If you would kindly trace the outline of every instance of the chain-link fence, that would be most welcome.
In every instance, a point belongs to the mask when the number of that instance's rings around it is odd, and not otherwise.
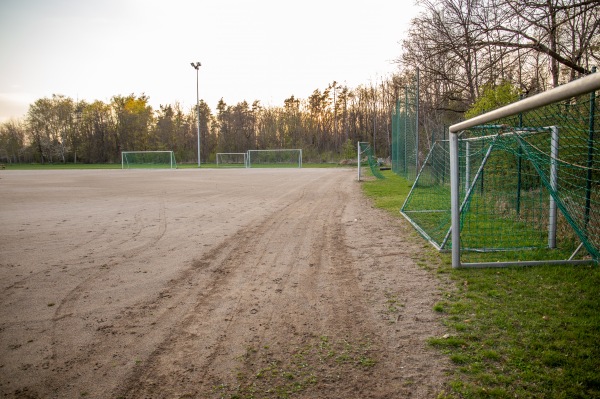
[[[392,146],[391,151],[392,171],[397,174],[404,177],[409,180],[413,181],[416,177],[418,170],[418,155],[419,151],[418,128],[419,89],[418,82],[418,76],[416,76],[413,82],[403,88],[403,95],[397,100],[395,108],[392,114]]]

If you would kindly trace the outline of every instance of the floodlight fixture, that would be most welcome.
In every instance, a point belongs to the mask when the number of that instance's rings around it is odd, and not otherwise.
[[[199,67],[201,66],[201,62],[190,62],[191,66],[195,69],[196,69],[197,74],[196,72],[197,77],[196,81],[197,102],[196,100],[197,120],[197,153],[198,151],[197,157],[198,167],[202,166],[201,165],[200,150],[200,116],[199,101],[198,78]]]

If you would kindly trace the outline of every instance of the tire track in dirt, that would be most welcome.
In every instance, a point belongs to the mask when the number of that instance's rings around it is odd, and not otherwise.
[[[272,229],[272,225],[277,224],[279,215],[299,201],[297,193],[303,191],[299,189],[292,192],[276,196],[275,202],[290,203],[281,208],[263,222],[245,229],[223,242],[193,264],[176,279],[172,279],[156,297],[144,303],[140,303],[127,307],[121,314],[113,320],[103,322],[97,329],[96,337],[91,344],[81,348],[74,354],[68,357],[66,351],[59,357],[65,367],[57,367],[54,374],[47,379],[46,386],[52,386],[59,398],[61,392],[69,392],[76,386],[93,386],[95,391],[90,393],[94,396],[106,396],[111,387],[93,378],[93,373],[86,374],[77,370],[88,367],[91,362],[97,366],[93,369],[109,380],[122,378],[128,369],[139,367],[155,348],[160,352],[160,343],[165,341],[165,331],[169,334],[176,329],[177,323],[187,315],[196,311],[190,307],[204,297],[214,297],[229,278],[233,268],[221,266],[237,259],[240,254],[252,252],[252,239]],[[72,295],[80,296],[79,292],[85,291],[95,281],[91,278]],[[148,325],[156,326],[152,331],[143,335],[137,331]],[[59,381],[54,378],[57,374],[61,376]]]
[[[64,294],[55,310],[52,318],[54,322],[73,314],[67,309],[75,307],[69,304],[80,298],[82,293],[86,291],[86,287],[95,287],[94,282],[102,278],[111,271],[113,267],[121,263],[123,259],[128,259],[137,256],[153,246],[164,236],[167,227],[164,198],[158,201],[159,206],[158,213],[158,234],[149,241],[129,249],[121,249],[129,242],[135,241],[143,229],[151,230],[155,226],[145,226],[140,216],[146,209],[139,210],[135,213],[134,218],[136,228],[131,236],[125,239],[121,239],[117,244],[111,243],[109,234],[111,230],[110,223],[104,223],[100,225],[92,237],[78,243],[62,252],[62,260],[45,260],[44,264],[50,264],[48,267],[36,272],[32,272],[23,278],[16,281],[5,287],[1,298],[3,303],[8,303],[20,300],[19,296],[26,293],[21,289],[40,284],[40,281],[48,280],[53,274],[60,274],[69,273],[71,277],[76,276],[82,276],[83,280]],[[108,243],[111,248],[121,248],[116,252],[111,249],[110,261],[106,261],[107,256],[105,252],[98,248],[98,241],[105,236]],[[119,219],[115,216],[121,214],[125,207],[123,204],[113,213],[114,217],[106,217],[111,220]],[[15,322],[18,323],[27,323],[32,320]],[[90,248],[90,243],[95,243],[94,248]],[[82,251],[88,254],[77,253]],[[3,322],[4,328],[8,325]]]
[[[88,397],[154,398],[171,397],[217,398],[232,396],[242,383],[253,381],[257,370],[272,361],[281,365],[298,354],[299,348],[316,348],[324,338],[353,347],[368,341],[367,354],[375,364],[365,369],[352,364],[326,364],[314,354],[305,358],[317,378],[296,397],[311,398],[377,398],[400,397],[423,398],[435,397],[443,380],[443,362],[426,348],[425,339],[440,330],[431,308],[435,300],[435,283],[409,259],[420,249],[401,238],[407,233],[363,200],[349,172],[329,173],[305,175],[302,184],[269,193],[269,197],[251,197],[255,202],[233,202],[240,217],[222,220],[226,233],[219,233],[218,226],[209,232],[214,237],[205,241],[202,235],[196,235],[184,245],[160,244],[160,238],[152,245],[163,246],[162,251],[153,251],[151,246],[136,253],[124,243],[120,255],[132,254],[131,262],[152,261],[158,271],[165,249],[175,248],[200,254],[178,257],[184,265],[176,265],[178,273],[147,280],[156,282],[144,296],[138,295],[137,300],[113,305],[110,311],[100,311],[102,320],[83,320],[94,315],[77,311],[77,304],[85,305],[85,292],[103,284],[104,275],[119,268],[110,258],[111,267],[81,283],[55,314],[54,360],[43,380],[29,385],[29,395],[52,398],[74,397],[84,394]],[[177,229],[177,225],[168,224],[164,214],[166,241],[173,242],[174,231],[193,235],[192,229]],[[406,307],[392,312],[387,309],[389,298],[396,298]],[[146,240],[161,229],[155,225],[137,238]],[[125,280],[128,284],[118,292],[142,283],[147,279]],[[59,335],[70,328],[86,336]],[[202,218],[207,212],[194,213]],[[203,241],[214,246],[204,248]],[[192,219],[183,222],[191,226]]]
[[[440,280],[430,271],[425,270],[417,265],[417,261],[424,261],[423,249],[430,250],[428,246],[403,219],[392,217],[382,210],[374,208],[370,200],[362,197],[348,204],[346,220],[357,219],[356,223],[348,223],[346,248],[362,265],[357,274],[361,287],[370,293],[369,310],[379,326],[379,336],[383,348],[382,361],[395,371],[387,374],[387,378],[379,379],[376,392],[394,392],[394,397],[427,398],[437,397],[441,391],[450,366],[447,358],[427,344],[427,339],[434,336],[441,337],[446,331],[433,308],[434,304],[441,299]]]
[[[369,356],[376,360],[381,357],[382,345],[373,315],[369,312],[370,294],[360,286],[360,278],[357,271],[360,267],[356,259],[348,252],[346,244],[347,239],[343,220],[348,199],[345,191],[339,190],[331,200],[336,206],[327,208],[327,212],[322,212],[314,228],[315,238],[309,251],[309,267],[302,270],[299,279],[300,283],[295,294],[288,297],[287,303],[277,305],[282,316],[277,322],[272,331],[286,331],[293,344],[279,345],[279,353],[271,349],[269,357],[283,359],[293,357],[298,348],[314,347],[343,342],[348,348],[357,349],[358,345],[369,343]],[[386,378],[386,366],[376,365],[374,369],[365,369],[353,367],[343,369],[343,378],[339,375],[342,370],[322,364],[322,359],[307,359],[317,365],[315,378],[319,381],[315,386],[309,385],[300,396],[305,397],[326,398],[379,397],[375,385],[377,380]],[[296,303],[303,303],[307,305],[297,313],[284,310],[297,308]],[[265,337],[265,343],[276,341],[277,336]]]
[[[65,266],[81,265],[84,257],[86,262],[91,263],[98,259],[104,258],[104,254],[98,253],[95,258],[84,255],[77,254],[78,251],[83,250],[87,251],[90,245],[96,243],[101,237],[106,237],[111,228],[111,223],[106,221],[99,225],[95,225],[96,229],[90,237],[87,237],[81,241],[70,244],[63,243],[59,243],[61,246],[67,244],[62,252],[59,259],[46,259],[44,263],[50,265],[46,268],[36,272],[32,272],[23,278],[15,281],[6,287],[2,295],[7,297],[13,293],[13,289],[18,289],[37,279],[42,275],[46,275],[55,271],[58,267],[58,263],[64,271]],[[118,215],[122,214],[126,204],[121,203],[118,209],[104,219],[111,221],[117,219]],[[79,268],[78,271],[95,268],[98,266],[94,265],[83,269]],[[68,256],[75,256],[70,261]],[[41,246],[44,243],[37,243]]]
[[[234,376],[244,371],[240,359],[250,351],[269,347],[270,356],[291,357],[295,348],[327,336],[350,342],[371,342],[374,347],[381,348],[373,317],[367,309],[369,302],[368,294],[359,286],[356,261],[346,250],[343,217],[347,195],[335,186],[343,183],[337,178],[313,187],[314,192],[304,194],[291,205],[275,213],[253,231],[240,233],[219,257],[203,260],[211,268],[222,271],[227,277],[213,282],[195,306],[145,363],[140,365],[130,378],[126,388],[115,395],[129,398],[152,397],[220,397],[214,387],[232,387],[239,383]],[[350,396],[370,397],[377,391],[373,371],[358,370],[351,375],[346,375],[343,384],[325,379],[318,388],[337,392],[331,397]],[[378,373],[384,372],[387,365],[378,366]],[[314,397],[328,397],[322,390]]]
[[[88,290],[93,288],[95,281],[109,272],[111,268],[121,261],[114,258],[118,256],[121,258],[128,259],[139,255],[143,252],[155,246],[165,234],[167,226],[165,211],[164,197],[159,200],[158,219],[158,231],[149,235],[148,239],[144,242],[120,253],[112,255],[114,259],[99,267],[95,266],[85,268],[78,271],[79,273],[87,271],[91,269],[96,271],[78,284],[65,295],[56,309],[53,320],[57,321],[72,314],[72,310],[76,305],[76,301]],[[134,241],[139,237],[142,231],[146,228],[143,223],[140,214],[147,209],[142,209],[135,213],[135,225],[138,227],[131,237],[120,242],[118,248],[122,247],[124,243]]]
[[[86,287],[94,287],[94,282],[110,273],[113,267],[121,263],[123,259],[129,259],[138,255],[151,248],[164,236],[167,226],[164,197],[164,192],[162,197],[157,201],[154,197],[152,201],[158,203],[158,234],[153,237],[154,231],[150,235],[150,240],[127,249],[128,243],[135,242],[143,231],[154,230],[154,226],[145,225],[141,215],[147,211],[147,207],[137,210],[133,217],[133,225],[128,224],[121,228],[130,229],[131,233],[125,238],[116,240],[112,235],[114,231],[113,221],[120,219],[118,215],[125,213],[125,209],[132,206],[128,197],[120,203],[117,209],[102,220],[108,220],[92,226],[88,232],[93,232],[92,237],[87,237],[81,242],[76,241],[72,246],[62,241],[57,242],[57,246],[65,247],[58,259],[45,258],[43,263],[49,266],[41,270],[29,274],[5,287],[2,293],[2,302],[18,301],[20,295],[24,295],[23,288],[39,285],[53,276],[68,273],[70,277],[76,277],[82,279],[77,285],[66,292],[60,301],[53,317],[55,321],[72,314],[64,308],[66,304],[79,298]],[[110,250],[109,260],[107,262],[107,254]]]
[[[159,198],[158,203],[158,220],[157,225],[144,225],[141,215],[146,209],[139,210],[134,217],[137,228],[129,239],[121,241],[119,249],[127,242],[135,241],[144,230],[156,230],[153,232],[145,235],[142,243],[113,255],[112,259],[101,266],[96,265],[77,270],[79,274],[85,273],[89,275],[65,294],[56,308],[50,329],[51,339],[51,354],[44,368],[50,369],[55,373],[68,373],[71,368],[75,367],[76,362],[72,359],[73,355],[74,343],[66,340],[64,332],[73,329],[80,331],[85,330],[77,326],[85,324],[85,319],[75,316],[79,302],[88,292],[93,291],[99,280],[108,274],[116,265],[122,265],[123,261],[140,255],[157,244],[167,232],[167,218],[166,220],[164,198]],[[52,385],[52,377],[51,376],[46,385]],[[63,379],[59,384],[65,384]],[[85,337],[79,337],[80,341]],[[76,343],[75,347],[80,344]]]
[[[19,365],[19,370],[26,370],[29,381],[43,383],[49,373],[57,373],[69,367],[71,353],[84,342],[86,336],[79,327],[85,323],[83,315],[77,315],[81,299],[93,292],[103,278],[125,259],[137,256],[156,244],[166,232],[166,222],[164,200],[159,200],[157,208],[157,226],[143,225],[141,219],[137,216],[137,227],[133,232],[151,229],[150,240],[131,248],[116,252],[108,259],[106,253],[98,248],[100,240],[104,246],[113,239],[109,235],[112,223],[128,204],[122,204],[108,216],[109,221],[92,226],[96,246],[89,245],[92,241],[87,235],[84,242],[78,242],[77,237],[72,240],[77,244],[73,247],[62,241],[57,241],[57,246],[66,248],[62,253],[63,259],[59,261],[46,258],[40,263],[50,265],[30,274],[13,284],[11,288],[3,291],[1,301],[4,313],[9,314],[11,308],[15,308],[15,303],[24,310],[10,318],[3,318],[0,328],[4,338],[19,342],[24,335],[34,337],[36,333],[44,336],[44,339],[29,339],[28,355],[34,353]],[[42,307],[38,317],[29,312],[33,301],[30,296],[36,295],[36,291],[28,289],[54,285],[53,294],[41,304]],[[73,342],[70,332],[79,331]],[[44,312],[42,308],[46,308],[53,313]],[[36,358],[37,362],[31,362],[31,358]],[[27,303],[31,306],[24,307],[23,303]]]
[[[290,260],[298,257],[300,249],[297,243],[285,248],[290,251],[276,251],[270,246],[292,240],[290,232],[295,235],[298,227],[305,220],[295,220],[289,214],[302,213],[306,210],[305,201],[306,191],[288,205],[268,216],[264,221],[249,229],[244,229],[197,262],[216,275],[198,293],[194,307],[178,324],[174,330],[148,359],[146,363],[137,368],[120,394],[130,397],[162,395],[152,391],[168,385],[170,394],[176,395],[173,391],[187,392],[190,385],[196,385],[195,378],[209,382],[213,379],[212,372],[216,364],[235,360],[223,355],[243,350],[244,344],[260,338],[263,330],[268,328],[273,313],[263,310],[265,293],[277,295],[283,282],[289,278],[290,270],[294,265]],[[259,314],[263,323],[248,322],[247,316],[255,316]],[[179,368],[178,372],[167,371],[174,367]],[[189,355],[193,358],[192,363],[187,360]],[[150,392],[142,393],[145,388]],[[202,335],[209,330],[210,334]]]

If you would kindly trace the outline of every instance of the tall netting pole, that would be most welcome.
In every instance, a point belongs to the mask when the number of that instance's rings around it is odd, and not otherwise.
[[[419,82],[420,72],[418,67],[416,70],[416,87],[415,92],[416,90],[415,107],[415,173],[418,173],[419,169],[419,110]]]
[[[358,181],[361,181],[361,141],[357,142],[357,163],[358,175],[357,177]]]
[[[403,169],[405,177],[407,176],[408,168],[407,170],[408,164],[408,108],[408,87],[405,87],[405,94],[404,117],[404,146]]]
[[[594,90],[590,94],[590,110],[589,123],[588,148],[586,181],[586,192],[584,228],[587,235],[589,221],[590,221],[591,196],[592,186],[592,177],[594,149],[595,114],[596,101],[596,94]],[[592,67],[592,72],[596,73],[596,67]]]
[[[400,99],[397,97],[395,107],[392,113],[392,147],[391,151],[392,159],[392,171],[397,174],[401,173],[399,164],[400,160],[400,103]]]
[[[418,71],[412,82],[409,82],[403,87],[396,100],[396,106],[392,113],[392,168],[393,172],[409,180],[414,180],[420,169],[418,132],[419,118],[419,74]]]

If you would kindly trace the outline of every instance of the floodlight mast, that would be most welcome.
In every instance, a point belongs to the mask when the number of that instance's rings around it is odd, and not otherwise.
[[[197,150],[198,154],[197,155],[198,167],[202,166],[201,165],[200,150],[200,116],[199,101],[198,78],[199,68],[202,64],[199,62],[192,62],[191,65],[195,70],[196,68],[197,82],[196,88],[197,94],[196,108],[197,112]]]

